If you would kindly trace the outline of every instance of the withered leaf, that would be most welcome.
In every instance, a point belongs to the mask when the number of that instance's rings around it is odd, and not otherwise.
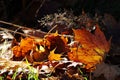
[[[96,25],[96,29],[94,34],[90,32],[85,29],[81,29],[73,30],[74,32],[75,37],[75,41],[79,41],[81,47],[79,47],[79,44],[77,47],[71,48],[71,52],[68,53],[69,60],[70,59],[76,61],[78,61],[84,63],[86,65],[86,69],[92,69],[90,68],[94,69],[92,68],[96,66],[95,65],[101,62],[103,58],[103,57],[105,54],[106,53],[109,51],[110,45],[108,41],[106,39],[103,32],[100,30],[98,25]]]
[[[12,49],[15,56],[16,57],[25,57],[25,56],[30,50],[34,49],[35,45],[34,39],[32,38],[24,38],[26,39],[22,39],[20,43],[20,45],[16,46],[15,45]]]
[[[50,61],[57,60],[61,60],[61,56],[63,56],[61,54],[57,54],[53,53],[55,52],[55,49],[52,50],[52,52],[51,50],[49,55],[48,58]]]
[[[46,40],[48,40],[49,41],[51,45],[50,46],[50,50],[52,50],[56,48],[55,52],[58,53],[67,52],[67,48],[66,45],[67,47],[67,42],[68,42],[67,38],[66,38],[62,36],[60,36],[56,33],[46,36]]]

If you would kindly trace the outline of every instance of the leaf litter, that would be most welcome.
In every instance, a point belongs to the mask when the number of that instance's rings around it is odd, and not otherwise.
[[[67,15],[67,11],[63,13],[56,14],[58,13],[56,13],[52,15],[48,15],[40,20],[39,21],[40,23],[43,27],[47,26],[48,31],[50,31],[49,33],[25,27],[20,27],[22,33],[18,31],[19,32],[14,32],[8,29],[2,28],[1,29],[0,34],[1,40],[0,45],[0,76],[3,76],[4,79],[13,79],[13,78],[17,79],[21,78],[22,79],[32,79],[39,80],[37,79],[62,80],[84,80],[89,79],[91,80],[91,75],[89,75],[89,73],[93,73],[93,77],[97,77],[101,75],[103,73],[106,79],[111,78],[111,80],[114,80],[115,77],[119,75],[119,71],[118,73],[116,69],[120,69],[118,67],[110,66],[106,64],[101,64],[103,63],[106,56],[110,49],[110,39],[108,42],[104,34],[101,30],[100,28],[101,28],[97,21],[91,18],[86,14],[85,13],[80,16],[75,16],[72,14]],[[111,67],[111,71],[115,73],[112,77],[105,72]],[[52,31],[51,28],[56,25],[57,25]],[[15,34],[19,34],[16,38]],[[55,31],[59,32],[57,33],[53,32]],[[101,67],[96,65],[101,65],[102,67]],[[15,26],[17,25],[13,25],[11,26]]]

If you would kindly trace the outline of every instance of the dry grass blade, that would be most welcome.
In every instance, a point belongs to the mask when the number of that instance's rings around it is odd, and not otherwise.
[[[16,65],[22,68],[27,68],[28,67],[28,64],[26,64],[25,62],[22,61],[12,61],[8,59],[3,59],[3,58],[0,58],[0,64],[2,68],[12,68],[12,67],[15,67]],[[4,67],[2,67],[3,65]],[[29,64],[29,65],[31,65]]]
[[[0,44],[0,58],[2,58],[11,59],[13,56],[12,51],[8,48],[11,48],[12,42],[10,41],[5,40],[4,42]]]

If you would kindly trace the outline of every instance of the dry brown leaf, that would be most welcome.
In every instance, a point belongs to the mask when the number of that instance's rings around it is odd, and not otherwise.
[[[66,48],[68,40],[68,39],[62,36],[60,36],[56,33],[46,36],[46,41],[47,39],[50,43],[50,50],[52,50],[56,48],[55,52],[58,53],[67,52],[67,48]]]
[[[49,51],[49,50],[41,46],[40,45],[40,49],[35,51],[31,54],[34,54],[32,56],[35,62],[36,60],[38,62],[39,61],[43,61],[48,59],[48,56],[50,52]]]

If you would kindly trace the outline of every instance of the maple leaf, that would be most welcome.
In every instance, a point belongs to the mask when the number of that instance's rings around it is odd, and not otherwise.
[[[59,54],[56,54],[54,53],[56,49],[52,49],[54,50],[50,51],[50,53],[48,57],[48,58],[50,61],[57,60],[61,60],[61,56],[63,55]]]
[[[84,68],[89,69],[95,67],[95,65],[101,62],[103,58],[103,57],[105,54],[106,53],[109,51],[110,46],[109,41],[108,43],[103,33],[99,28],[97,24],[96,26],[96,29],[94,33],[94,34],[90,32],[85,29],[81,29],[73,30],[75,37],[75,41],[79,41],[80,45],[76,46],[78,47],[71,48],[71,52],[68,53],[68,56],[70,60],[78,61],[83,63],[87,66]]]

